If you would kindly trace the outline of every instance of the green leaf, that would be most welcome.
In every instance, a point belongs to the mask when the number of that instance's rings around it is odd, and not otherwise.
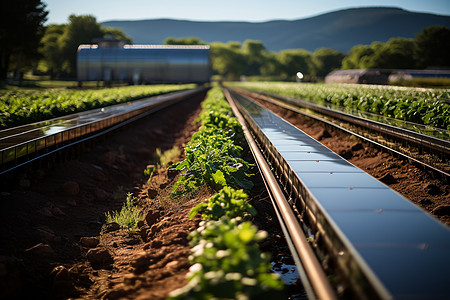
[[[207,207],[208,205],[207,203],[203,202],[201,203],[200,203],[191,209],[191,210],[188,216],[189,219],[193,219],[198,212],[203,209]]]

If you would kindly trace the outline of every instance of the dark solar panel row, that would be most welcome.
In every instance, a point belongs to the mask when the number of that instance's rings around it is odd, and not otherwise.
[[[301,206],[312,213],[311,228],[320,228],[328,244],[329,251],[333,253],[341,270],[353,284],[361,285],[362,293],[376,292],[381,298],[410,299],[448,299],[450,292],[449,270],[450,262],[450,232],[449,228],[396,192],[355,166],[351,164],[309,136],[274,114],[238,94],[232,93],[251,126],[261,137],[260,142],[269,147],[265,152],[271,154],[278,166],[301,196]],[[363,286],[367,282],[373,287],[367,290]]]

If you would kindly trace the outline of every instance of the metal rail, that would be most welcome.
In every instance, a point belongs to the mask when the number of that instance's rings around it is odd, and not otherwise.
[[[204,88],[197,88],[195,89],[172,93],[107,107],[70,115],[50,120],[17,127],[0,131],[0,175],[66,148],[79,143],[107,133],[175,103],[204,90]]]
[[[450,154],[450,141],[423,134],[410,130],[379,122],[340,111],[319,105],[306,101],[289,97],[263,92],[256,92],[238,88],[231,88],[241,93],[257,95],[258,94],[267,96],[272,98],[277,99],[295,106],[309,109],[316,112],[360,126],[379,132],[383,133],[392,137],[414,143],[419,146],[428,148],[432,150],[448,154]],[[267,100],[260,97],[258,98],[262,100]]]
[[[448,287],[446,266],[450,264],[450,229],[388,187],[346,161],[304,133],[277,116],[242,96],[230,92],[245,120],[246,128],[251,131],[262,153],[289,199],[290,209],[305,232],[311,231],[314,235],[314,249],[318,257],[339,280],[339,298],[348,299],[446,299],[448,295]],[[289,232],[295,231],[283,217],[283,222]],[[316,293],[314,279],[309,279]],[[282,212],[277,203],[276,209]]]

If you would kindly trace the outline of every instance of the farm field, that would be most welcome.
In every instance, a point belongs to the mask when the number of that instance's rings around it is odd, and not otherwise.
[[[450,103],[448,102],[450,97],[450,90],[446,89],[432,89],[414,88],[373,85],[333,84],[291,83],[283,82],[233,82],[228,85],[252,90],[278,94],[309,101],[322,105],[333,105],[350,109],[355,109],[397,119],[449,130],[450,128]]]
[[[49,119],[64,115],[88,110],[125,102],[166,93],[196,87],[192,84],[186,84],[182,85],[164,85],[142,86],[133,86],[109,88],[92,90],[45,89],[25,89],[21,88],[4,90],[0,90],[0,129],[7,128]]]

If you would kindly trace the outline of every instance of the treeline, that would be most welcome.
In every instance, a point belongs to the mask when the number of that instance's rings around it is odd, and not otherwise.
[[[210,43],[212,67],[215,74],[222,75],[227,79],[234,80],[239,79],[242,75],[249,76],[256,76],[260,78],[280,80],[295,80],[295,74],[300,71],[305,75],[306,80],[314,81],[315,78],[324,76],[335,69],[363,69],[368,68],[391,69],[421,69],[429,67],[434,68],[450,68],[450,29],[442,26],[431,26],[424,29],[416,35],[416,39],[393,38],[385,43],[375,42],[369,45],[356,45],[347,54],[328,48],[320,48],[312,52],[302,49],[290,49],[277,52],[269,52],[261,41],[247,40],[243,43],[233,41],[226,43]],[[195,37],[179,38],[181,39],[171,38],[166,39],[165,44],[207,44]]]
[[[294,80],[297,72],[303,73],[306,80],[314,81],[318,77],[322,77],[336,69],[380,68],[387,69],[420,69],[429,67],[450,68],[450,29],[442,26],[431,26],[422,30],[414,39],[394,38],[385,43],[375,42],[369,45],[356,45],[347,54],[328,48],[320,48],[312,52],[302,49],[289,49],[278,52],[269,52],[261,41],[247,40],[242,43],[234,41],[226,43],[217,42],[209,43],[211,47],[211,61],[214,74],[223,76],[225,79],[236,80],[244,76],[270,80]],[[68,24],[44,26],[48,12],[45,9],[45,4],[39,0],[18,0],[6,2],[0,13],[0,51],[0,81],[5,80],[9,71],[14,71],[15,76],[31,69],[38,73],[51,75],[51,77],[76,77],[76,57],[77,49],[80,44],[90,44],[96,38],[101,38],[110,35],[127,43],[132,43],[132,39],[119,29],[104,27],[96,21],[95,17],[89,15],[81,16],[70,15]],[[165,44],[208,44],[195,37],[169,38],[165,40]]]

